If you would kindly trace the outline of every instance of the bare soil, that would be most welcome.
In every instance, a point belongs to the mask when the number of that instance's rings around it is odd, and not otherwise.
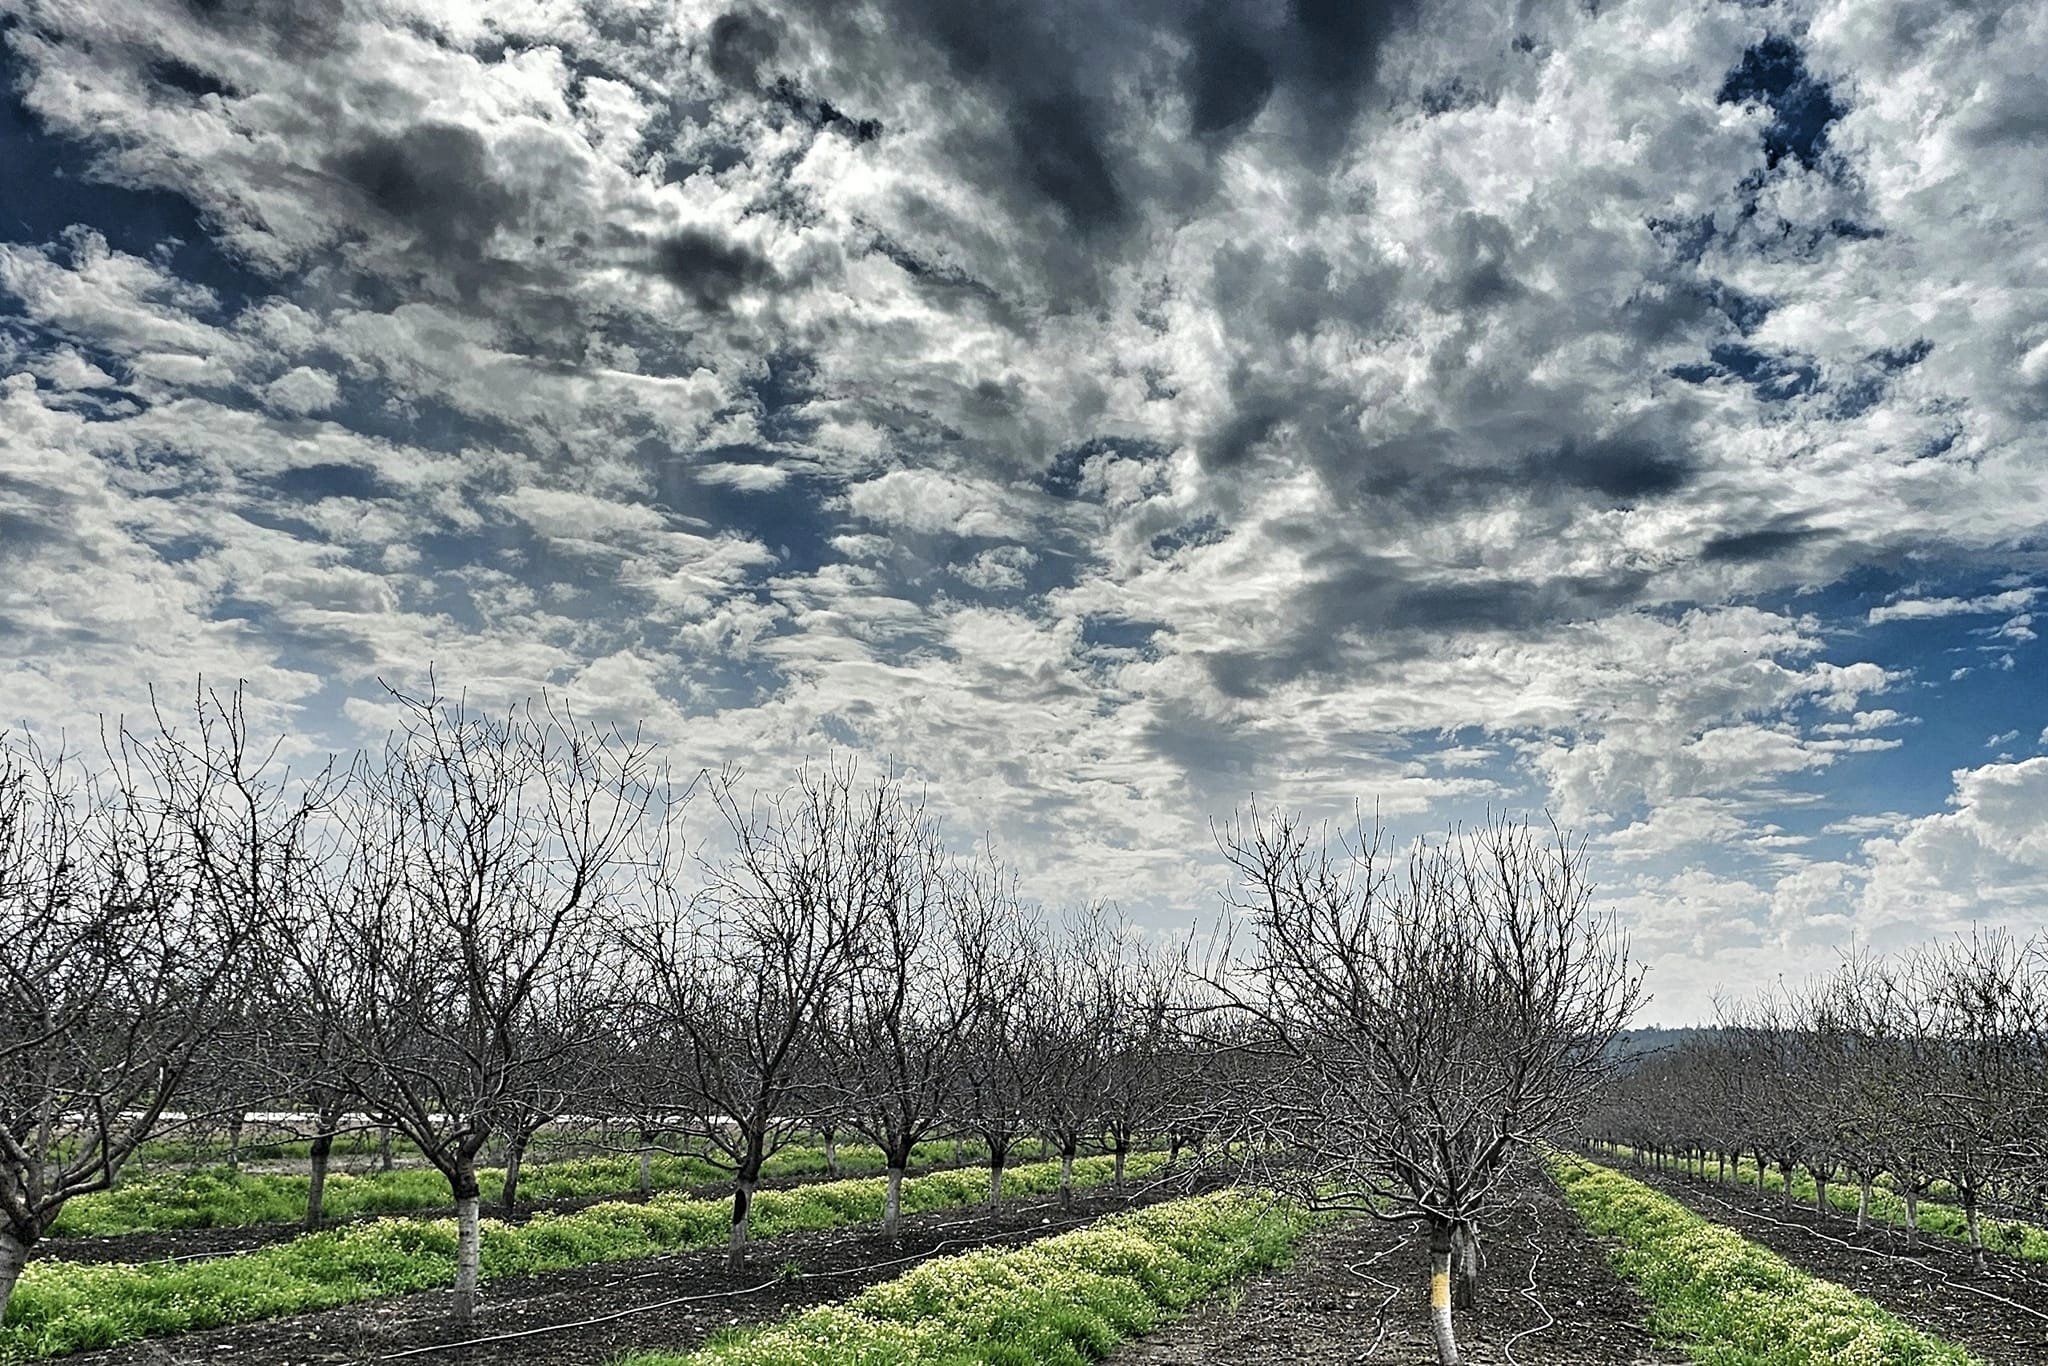
[[[1652,1185],[1701,1214],[1766,1247],[1799,1268],[1866,1296],[1917,1327],[1963,1346],[1994,1366],[2035,1366],[2048,1361],[2048,1266],[1991,1253],[1988,1272],[1975,1274],[1968,1248],[1951,1240],[1924,1236],[1909,1249],[1902,1232],[1880,1226],[1858,1235],[1852,1217],[1838,1213],[1822,1218],[1806,1203],[1785,1208],[1776,1192],[1759,1198],[1754,1189],[1629,1168],[1627,1173]]]
[[[750,1268],[737,1276],[726,1270],[724,1250],[691,1252],[488,1282],[473,1325],[460,1331],[449,1320],[449,1294],[428,1292],[225,1328],[198,1331],[66,1358],[77,1366],[216,1366],[329,1366],[400,1358],[420,1366],[601,1366],[630,1349],[695,1347],[721,1328],[774,1320],[797,1310],[848,1296],[869,1284],[899,1276],[924,1259],[995,1243],[1023,1242],[1078,1226],[1101,1215],[1181,1193],[1160,1186],[1134,1187],[1123,1193],[1099,1192],[1077,1199],[1068,1211],[1049,1201],[1006,1207],[997,1213],[961,1211],[906,1217],[901,1238],[891,1241],[875,1226],[786,1235],[757,1243]]]
[[[1290,1266],[1248,1282],[1113,1355],[1115,1366],[1309,1366],[1313,1363],[1375,1363],[1393,1366],[1436,1362],[1426,1311],[1427,1237],[1399,1226],[1354,1219],[1311,1238]],[[1513,1210],[1485,1233],[1486,1264],[1477,1307],[1454,1315],[1461,1349],[1470,1366],[1611,1366],[1684,1362],[1683,1354],[1657,1347],[1644,1325],[1645,1307],[1635,1292],[1613,1272],[1607,1247],[1574,1217],[1546,1181],[1523,1190]]]

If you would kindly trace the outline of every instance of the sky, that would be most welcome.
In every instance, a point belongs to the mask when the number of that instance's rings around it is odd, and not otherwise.
[[[1049,906],[1107,898],[1160,934],[1218,916],[1225,882],[1212,825],[1250,797],[1328,817],[1364,808],[1405,839],[1510,811],[1582,834],[1601,896],[1651,970],[1645,1022],[1707,1019],[1717,996],[1972,925],[2048,926],[2048,223],[2048,5],[1937,1],[1515,3],[833,0],[731,5],[600,0],[0,0],[0,726],[75,737],[195,683],[234,681],[308,753],[374,741],[392,720],[385,686],[439,685],[493,706],[546,691],[595,720],[642,724],[680,766],[736,764],[769,786],[805,757],[855,753],[913,778],[958,840],[991,839]]]

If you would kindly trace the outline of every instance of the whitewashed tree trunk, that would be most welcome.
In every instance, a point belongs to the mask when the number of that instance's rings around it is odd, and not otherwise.
[[[735,1272],[742,1270],[745,1266],[750,1245],[750,1226],[751,1212],[758,1184],[756,1179],[743,1176],[735,1181],[733,1214],[728,1256],[728,1269]]]
[[[1453,1244],[1452,1230],[1447,1224],[1432,1228],[1430,1240],[1430,1283],[1429,1298],[1432,1335],[1437,1355],[1438,1366],[1460,1366],[1461,1359],[1457,1347],[1452,1316],[1451,1268]]]
[[[887,1178],[884,1229],[885,1236],[893,1238],[899,1234],[901,1219],[901,1189],[905,1169],[892,1163],[887,1169]]]

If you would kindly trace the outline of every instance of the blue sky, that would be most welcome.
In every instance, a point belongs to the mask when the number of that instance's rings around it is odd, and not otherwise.
[[[1653,968],[1651,1019],[1703,1019],[1717,993],[1976,923],[2048,924],[2048,687],[2036,622],[2048,603],[2048,10],[1926,1],[1294,6],[1142,0],[981,10],[928,0],[773,5],[345,3],[0,0],[0,725],[78,734],[164,690],[235,677],[310,753],[374,738],[389,719],[381,684],[439,680],[494,704],[547,689],[594,716],[646,724],[683,766],[740,763],[765,782],[835,747],[894,761],[924,783],[958,839],[992,838],[1048,904],[1107,898],[1162,933],[1221,912],[1211,822],[1254,794],[1329,815],[1375,807],[1404,836],[1503,811],[1548,813],[1586,837],[1604,898]]]

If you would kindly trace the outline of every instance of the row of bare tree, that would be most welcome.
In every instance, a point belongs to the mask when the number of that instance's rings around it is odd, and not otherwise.
[[[1813,1177],[1817,1211],[1828,1215],[1830,1186],[1852,1180],[1859,1188],[1856,1228],[1868,1228],[1873,1193],[1882,1183],[1904,1201],[1908,1238],[1916,1234],[1919,1204],[1938,1181],[1962,1208],[1978,1268],[1986,1262],[1981,1220],[1992,1212],[2039,1217],[2048,1206],[2048,937],[2023,939],[1984,929],[1890,957],[1854,955],[1830,974],[1802,988],[1779,987],[1723,1008],[1721,1024],[1639,1063],[1592,1118],[1588,1132],[1597,1140],[1633,1147],[1652,1160],[1724,1180],[1742,1156],[1754,1160],[1760,1189],[1767,1169],[1777,1171],[1788,1203],[1795,1171]]]
[[[0,758],[0,1045],[0,1299],[67,1199],[109,1185],[150,1135],[275,1110],[305,1112],[314,1161],[307,1223],[318,1224],[328,1158],[341,1134],[364,1123],[400,1133],[447,1179],[458,1218],[457,1315],[472,1312],[478,1274],[482,1161],[503,1154],[509,1205],[529,1140],[552,1121],[601,1122],[639,1150],[706,1149],[733,1175],[731,1258],[743,1260],[764,1162],[801,1132],[857,1133],[884,1152],[891,1232],[913,1148],[934,1136],[977,1137],[991,1154],[990,1199],[1017,1144],[1042,1136],[1070,1167],[1085,1144],[1124,1158],[1145,1140],[1194,1145],[1241,1180],[1426,1230],[1439,1360],[1457,1362],[1452,1302],[1468,1302],[1481,1265],[1481,1230],[1527,1177],[1537,1142],[1579,1128],[1609,1071],[1609,1044],[1641,1000],[1641,977],[1609,922],[1594,912],[1580,846],[1506,821],[1397,855],[1367,821],[1345,835],[1254,806],[1217,834],[1237,878],[1226,926],[1202,958],[1126,931],[1100,909],[1054,919],[1029,906],[992,851],[960,856],[907,784],[839,762],[808,765],[778,794],[748,797],[734,773],[677,781],[648,742],[538,704],[491,716],[436,698],[396,699],[401,721],[382,748],[294,773],[277,749],[254,746],[240,697],[201,696],[191,718],[113,734],[89,757],[12,742]]]
[[[916,1144],[943,1134],[980,1136],[991,1154],[990,1198],[1018,1141],[1044,1135],[1070,1166],[1086,1143],[1125,1157],[1142,1137],[1162,1133],[1187,1068],[1176,996],[1186,980],[1177,955],[1135,941],[1098,910],[1054,922],[1021,903],[1014,879],[987,850],[971,861],[951,855],[916,796],[888,775],[865,780],[850,763],[806,767],[780,795],[747,801],[732,775],[677,784],[644,741],[537,706],[494,717],[432,699],[404,703],[402,724],[381,751],[293,776],[274,750],[254,750],[240,699],[203,696],[189,724],[117,732],[91,761],[16,743],[0,758],[0,1005],[0,1307],[34,1245],[70,1198],[109,1185],[147,1137],[269,1109],[306,1112],[312,1157],[307,1223],[318,1225],[329,1158],[340,1135],[367,1122],[401,1133],[448,1180],[459,1226],[455,1312],[471,1313],[479,1271],[480,1166],[489,1147],[505,1156],[508,1207],[532,1136],[565,1115],[628,1123],[643,1153],[689,1145],[733,1173],[732,1259],[742,1261],[763,1163],[802,1130],[857,1133],[885,1153],[888,1231],[898,1228],[901,1182]],[[716,806],[718,837],[686,849],[680,813],[694,795]]]

